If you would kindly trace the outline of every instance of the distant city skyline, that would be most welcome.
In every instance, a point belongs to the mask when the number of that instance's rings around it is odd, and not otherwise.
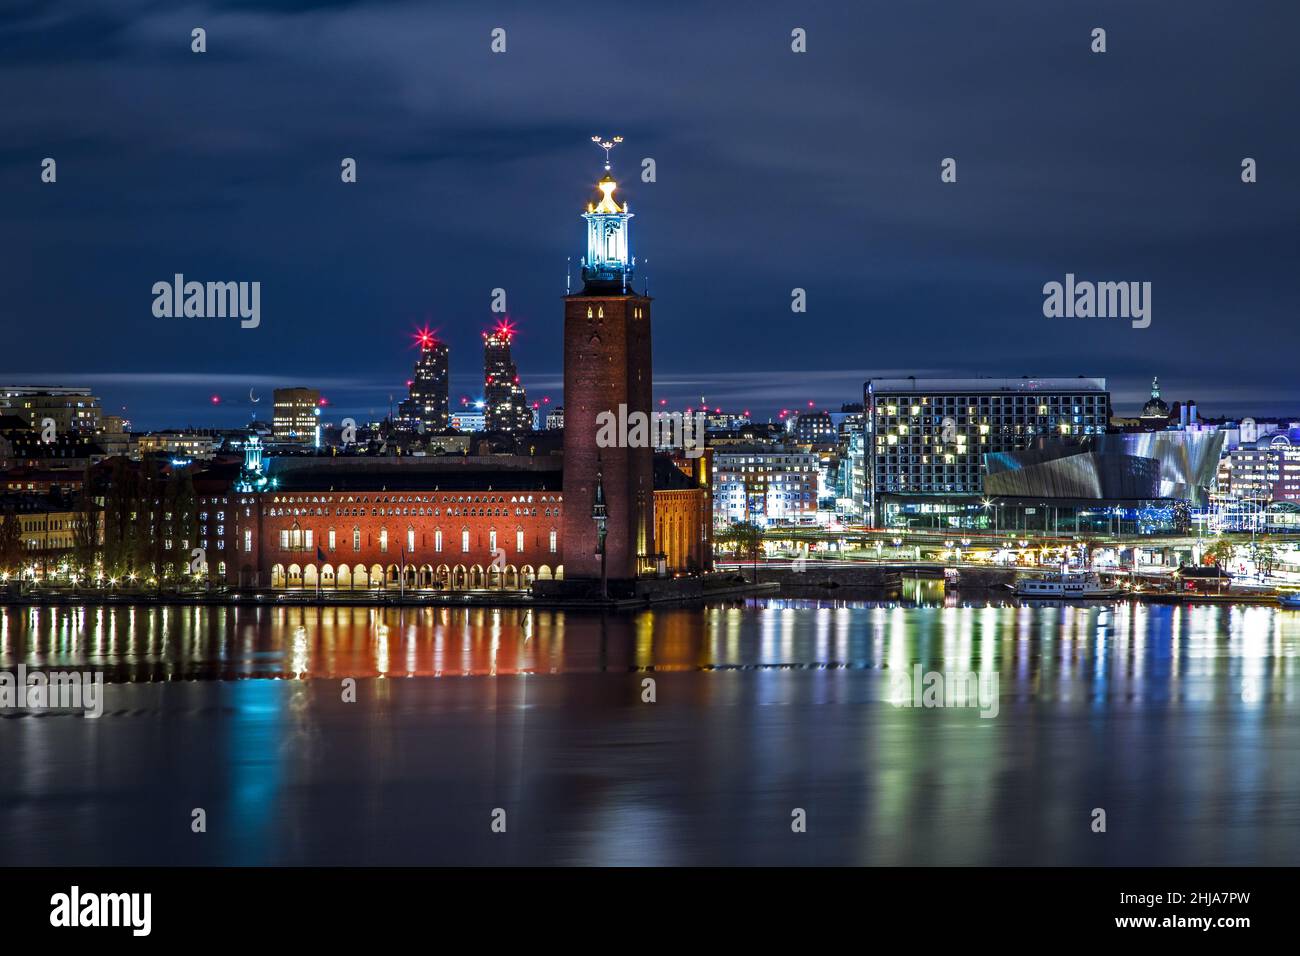
[[[244,376],[171,373],[40,373],[33,375],[0,372],[0,382],[13,385],[88,386],[101,401],[103,414],[128,418],[136,430],[193,427],[234,428],[255,418],[269,424],[272,389],[302,386],[319,389],[326,403],[322,419],[337,422],[342,416],[380,420],[388,414],[390,393],[394,416],[406,393],[410,370],[390,383],[352,379],[333,375],[311,376],[272,375]],[[863,375],[857,370],[762,372],[763,383],[751,383],[758,373],[719,373],[706,380],[703,375],[657,377],[656,400],[665,399],[673,409],[698,405],[700,397],[730,413],[749,412],[754,421],[778,420],[781,410],[804,411],[811,400],[818,409],[837,412],[843,404],[860,403],[863,381],[875,377],[907,377],[930,378],[960,375],[948,369],[888,369]],[[1213,390],[1182,386],[1179,378],[1158,373],[1162,398],[1169,404],[1195,400],[1200,419],[1256,417],[1300,420],[1300,400],[1255,398],[1250,386],[1216,390],[1225,396],[1217,403],[1204,400]],[[1106,379],[1112,394],[1112,412],[1115,417],[1136,417],[1150,395],[1151,375],[1132,383],[1119,383],[1099,371],[1092,374]],[[482,399],[482,350],[480,345],[477,365],[467,369],[451,355],[450,413],[463,409],[461,398]],[[563,406],[561,373],[531,375],[521,367],[521,382],[529,389],[529,404],[549,398],[544,408]],[[781,384],[784,376],[790,390],[777,395],[763,388]],[[1035,371],[1031,378],[1065,377]],[[253,389],[259,402],[250,402],[249,390]],[[991,375],[977,377],[1022,377]]]

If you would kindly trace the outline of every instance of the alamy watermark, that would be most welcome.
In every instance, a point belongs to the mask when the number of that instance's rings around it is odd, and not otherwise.
[[[899,671],[891,675],[889,701],[898,707],[947,708],[980,708],[980,718],[992,719],[999,713],[999,674],[995,671],[981,672],[947,672],[935,671],[923,672],[921,664],[915,664],[911,672]]]
[[[628,411],[626,404],[619,404],[617,411],[602,411],[596,415],[597,432],[596,443],[599,448],[682,448],[686,458],[697,458],[703,455],[706,415],[702,412],[689,413]]]
[[[1111,318],[1130,319],[1133,328],[1146,329],[1151,323],[1151,307],[1152,285],[1151,281],[1109,282],[1076,281],[1074,273],[1066,273],[1065,282],[1050,281],[1043,286],[1043,316],[1050,318]]]
[[[82,711],[85,717],[98,718],[103,714],[103,672],[55,671],[48,674],[39,670],[28,671],[25,665],[19,664],[16,672],[0,671],[0,711]]]
[[[72,885],[67,893],[57,893],[50,897],[51,912],[49,918],[50,926],[58,928],[129,928],[136,937],[149,936],[151,931],[152,894],[147,892],[98,893],[82,891],[78,885]]]
[[[172,282],[160,281],[153,284],[152,291],[154,296],[153,315],[160,318],[179,318],[183,317],[212,318],[238,317],[242,328],[257,328],[260,323],[260,281],[212,282],[185,281],[183,274],[177,273]]]

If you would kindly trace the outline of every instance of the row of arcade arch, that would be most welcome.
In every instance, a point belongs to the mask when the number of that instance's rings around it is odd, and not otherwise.
[[[506,565],[502,566],[428,565],[367,565],[293,564],[275,564],[271,570],[271,587],[279,589],[367,590],[409,589],[414,590],[525,590],[535,581],[564,580],[563,566]]]

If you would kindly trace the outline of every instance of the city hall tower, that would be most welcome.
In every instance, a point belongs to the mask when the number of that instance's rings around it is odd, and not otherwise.
[[[623,422],[632,412],[653,413],[650,314],[650,297],[633,292],[634,259],[631,255],[629,206],[615,196],[618,185],[611,174],[610,151],[621,139],[592,138],[606,153],[604,175],[596,185],[598,194],[582,214],[587,226],[587,245],[581,268],[582,290],[565,296],[564,347],[564,389],[563,558],[566,579],[600,580],[602,563],[593,511],[596,507],[598,483],[604,498],[605,572],[610,582],[626,581],[654,572],[654,540],[653,447],[626,448],[626,431],[621,429],[618,447],[597,447],[598,415],[607,411]]]

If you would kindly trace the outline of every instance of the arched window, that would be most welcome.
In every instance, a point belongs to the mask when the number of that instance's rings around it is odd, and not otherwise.
[[[388,533],[386,528],[382,528],[380,534],[380,552],[387,552],[388,548]]]

